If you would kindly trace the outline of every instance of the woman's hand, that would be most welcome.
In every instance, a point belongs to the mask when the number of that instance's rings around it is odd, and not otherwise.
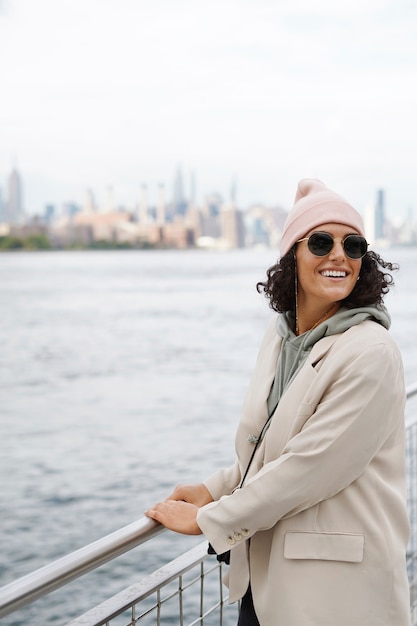
[[[201,507],[213,501],[211,494],[203,483],[199,484],[179,485],[175,488],[171,495],[168,496],[167,500],[175,500],[187,502],[196,506]]]
[[[198,509],[203,506],[213,501],[213,499],[210,493],[203,483],[200,484],[182,485],[177,486],[169,497],[164,501],[153,506],[145,512],[145,515],[157,521],[169,529],[183,534],[196,535],[202,532],[196,521]]]
[[[145,515],[157,521],[167,528],[173,531],[189,535],[203,534],[196,521],[198,509],[196,505],[186,502],[172,499],[168,499],[157,504],[145,512]]]

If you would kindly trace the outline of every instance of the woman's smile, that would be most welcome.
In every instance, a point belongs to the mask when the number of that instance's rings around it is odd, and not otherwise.
[[[354,233],[351,227],[339,224],[326,223],[307,233],[306,237],[317,231],[328,233],[333,237],[334,243],[329,253],[324,256],[317,256],[309,250],[307,239],[299,242],[296,249],[296,261],[298,281],[298,303],[299,309],[298,313],[301,318],[314,319],[319,317],[332,303],[339,302],[347,297],[356,285],[362,263],[360,259],[352,259],[346,253],[342,242],[346,236]]]
[[[337,279],[344,278],[348,275],[346,271],[338,270],[323,270],[319,273],[323,276],[327,278]]]

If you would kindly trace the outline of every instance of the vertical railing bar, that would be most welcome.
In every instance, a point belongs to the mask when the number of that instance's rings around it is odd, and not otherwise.
[[[407,440],[407,448],[409,453],[408,457],[408,480],[409,478],[408,493],[409,499],[408,503],[410,512],[410,523],[413,524],[413,481],[412,479],[414,466],[412,455],[413,457],[413,444],[414,443],[413,436],[414,426],[409,428]],[[411,576],[410,577],[411,582],[410,589],[410,596],[411,606],[414,606],[414,558],[413,554],[414,552],[413,539],[411,536],[409,548],[411,555],[409,562]]]
[[[222,564],[220,561],[218,570],[219,578],[219,588],[220,608],[220,626],[224,625],[223,624],[223,610],[224,602],[223,593],[222,568]]]
[[[178,579],[179,583],[179,601],[180,621],[180,626],[183,626],[184,622],[184,617],[183,610],[184,612],[183,601],[183,577],[181,574]]]
[[[201,621],[200,619],[201,626],[205,625],[204,624],[203,616],[204,614],[204,597],[203,599],[204,593],[204,562],[203,560],[200,564],[200,615]]]
[[[409,465],[409,496],[410,518],[410,522],[412,525],[415,504],[413,479],[414,467],[414,459],[413,459],[415,448],[414,443],[415,439],[414,434],[414,426],[410,427],[408,440],[409,446],[409,459],[408,457]],[[411,605],[414,606],[414,598],[415,594],[414,589],[415,585],[414,581],[415,575],[414,543],[412,536],[410,541],[411,559],[411,580],[412,582],[410,591]]]

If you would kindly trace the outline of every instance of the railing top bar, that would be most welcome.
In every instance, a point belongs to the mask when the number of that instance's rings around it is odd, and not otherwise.
[[[71,581],[143,543],[166,529],[149,518],[144,517],[102,538],[31,573],[5,586],[0,589],[0,618],[4,616]]]

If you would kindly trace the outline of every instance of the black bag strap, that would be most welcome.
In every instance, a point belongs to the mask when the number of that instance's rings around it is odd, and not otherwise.
[[[264,436],[270,425],[271,421],[279,402],[277,401],[269,415],[267,420],[264,425],[259,436],[256,439],[253,451],[250,458],[242,479],[238,488],[242,488],[243,485],[248,473],[254,458],[260,442],[263,440]]]
[[[267,430],[271,422],[274,413],[278,405],[278,400],[273,409],[269,415],[267,420],[264,425],[258,438],[256,438],[255,444],[251,456],[240,483],[238,489],[242,488],[243,485],[248,473],[256,452],[260,443],[264,437]],[[211,544],[209,542],[207,553],[210,555],[216,555],[218,561],[221,563],[223,562],[228,565],[230,564],[230,550],[224,553],[217,554]]]

